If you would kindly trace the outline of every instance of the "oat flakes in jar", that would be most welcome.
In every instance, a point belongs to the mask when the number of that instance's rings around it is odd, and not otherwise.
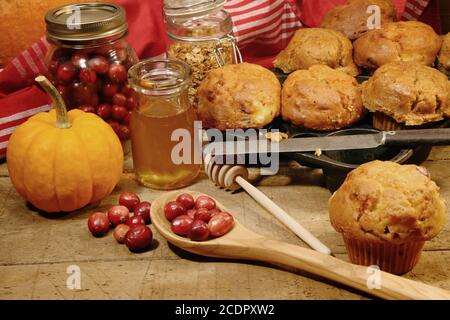
[[[233,26],[230,14],[223,9],[226,0],[164,0],[164,9],[167,33],[170,41],[168,52],[168,57],[179,59],[190,65],[192,72],[192,84],[189,90],[189,98],[194,107],[198,106],[196,96],[198,87],[209,71],[217,68],[226,64],[239,63],[243,61],[236,43],[235,39],[232,35],[232,30]]]

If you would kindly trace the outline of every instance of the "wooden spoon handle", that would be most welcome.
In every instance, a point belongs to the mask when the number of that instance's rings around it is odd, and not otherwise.
[[[246,244],[250,246],[245,253],[247,259],[253,259],[279,265],[291,267],[311,273],[334,281],[384,299],[415,299],[419,300],[430,299],[446,300],[450,299],[450,292],[445,290],[381,271],[363,266],[355,265],[318,252],[281,242],[261,237],[260,239]]]

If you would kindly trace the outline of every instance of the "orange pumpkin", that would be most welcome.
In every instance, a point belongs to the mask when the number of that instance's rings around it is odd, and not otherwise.
[[[121,176],[123,169],[123,150],[119,139],[110,126],[96,115],[78,110],[73,110],[67,113],[66,108],[62,99],[55,89],[45,77],[39,77],[35,79],[52,95],[55,110],[36,114],[15,130],[10,139],[7,151],[7,164],[12,184],[21,195],[38,209],[48,212],[69,212],[82,208],[87,205],[98,202],[111,193]]]

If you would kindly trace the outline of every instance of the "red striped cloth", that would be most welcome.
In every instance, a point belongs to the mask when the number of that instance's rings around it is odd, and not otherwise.
[[[419,19],[422,15],[428,5],[430,4],[431,0],[408,0],[405,6],[405,8],[404,12],[402,16],[402,20],[410,20],[415,21]]]

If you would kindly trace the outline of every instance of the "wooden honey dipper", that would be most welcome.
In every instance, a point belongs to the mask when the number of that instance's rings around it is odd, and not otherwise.
[[[207,154],[204,159],[205,171],[209,178],[211,180],[217,185],[231,191],[235,191],[242,188],[255,200],[307,244],[316,251],[329,255],[331,254],[331,250],[312,234],[269,198],[261,191],[248,182],[248,170],[246,167],[238,165],[223,165],[214,162],[214,158],[211,154]]]

